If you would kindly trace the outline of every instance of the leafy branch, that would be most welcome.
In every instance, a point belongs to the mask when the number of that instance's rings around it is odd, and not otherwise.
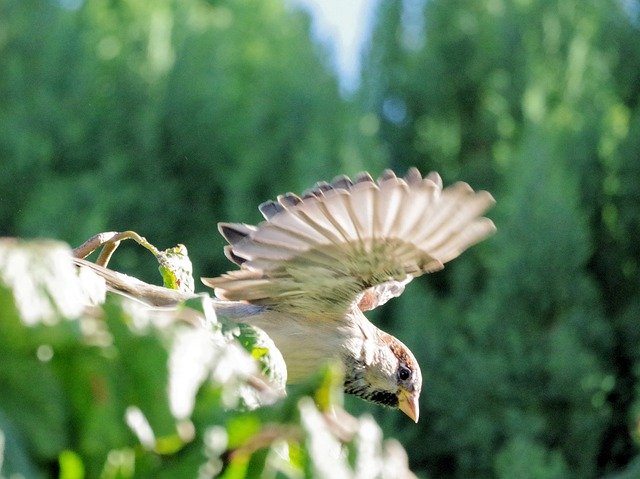
[[[134,232],[97,234],[74,251],[62,242],[0,239],[0,354],[4,359],[0,374],[0,475],[5,476],[85,478],[182,477],[362,477],[411,477],[404,452],[395,441],[383,441],[381,431],[370,417],[355,418],[342,409],[342,373],[336,365],[328,365],[293,394],[285,395],[286,366],[277,348],[264,332],[251,326],[222,322],[215,314],[215,300],[205,294],[196,294],[184,285],[193,284],[186,248],[179,246],[162,252]],[[105,268],[121,240],[132,239],[153,253],[163,271],[165,287],[151,285]],[[102,247],[96,265],[82,258]]]

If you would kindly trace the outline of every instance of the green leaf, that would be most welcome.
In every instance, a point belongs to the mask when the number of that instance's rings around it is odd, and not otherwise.
[[[252,437],[259,433],[262,428],[262,423],[255,415],[249,414],[245,414],[233,418],[227,422],[226,427],[228,435],[228,448],[233,449],[239,447],[247,442]]]
[[[58,459],[60,470],[59,475],[59,479],[84,479],[85,475],[85,468],[81,457],[75,452],[71,450],[63,450],[59,455]]]
[[[268,335],[261,329],[252,325],[242,324],[235,324],[230,328],[226,330],[234,337],[235,337],[245,350],[249,352],[253,358],[257,360],[261,368],[262,373],[267,377],[270,383],[283,392],[286,386],[287,374],[286,364],[282,355]]]
[[[175,289],[185,293],[194,293],[194,281],[192,273],[192,264],[188,256],[187,250],[184,245],[180,244],[179,245],[157,253],[156,257],[159,262],[159,270],[163,279],[164,286],[171,289]]]
[[[259,449],[251,455],[250,459],[248,462],[245,474],[245,477],[249,478],[254,477],[264,477],[267,464],[267,459],[271,449],[270,447],[264,447]]]

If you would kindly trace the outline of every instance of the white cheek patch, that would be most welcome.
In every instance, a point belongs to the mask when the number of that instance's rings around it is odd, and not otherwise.
[[[367,381],[373,388],[387,391],[395,387],[396,379],[396,372],[398,365],[398,360],[388,348],[382,347],[371,342],[367,342],[365,346],[367,353],[367,369],[365,373]]]

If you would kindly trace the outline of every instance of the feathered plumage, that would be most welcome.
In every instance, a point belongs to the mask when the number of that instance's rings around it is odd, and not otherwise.
[[[281,350],[287,364],[291,382],[304,378],[328,358],[339,358],[345,365],[345,391],[376,403],[399,408],[417,422],[421,377],[419,367],[412,353],[400,341],[375,327],[361,312],[374,308],[399,295],[414,277],[440,269],[470,246],[482,240],[495,230],[493,223],[481,215],[495,202],[490,194],[483,191],[476,192],[464,182],[444,188],[438,173],[431,173],[424,178],[412,167],[404,178],[399,178],[389,169],[376,181],[366,172],[352,179],[341,175],[329,183],[321,182],[301,196],[289,193],[259,205],[265,221],[257,225],[219,223],[219,230],[229,243],[225,248],[225,255],[241,268],[216,278],[203,278],[204,284],[214,288],[217,297],[229,303],[219,308],[220,312],[263,328]],[[234,311],[234,302],[258,306],[248,316]]]

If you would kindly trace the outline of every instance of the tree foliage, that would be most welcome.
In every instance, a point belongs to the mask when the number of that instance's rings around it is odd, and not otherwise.
[[[372,139],[358,133],[357,120],[338,96],[337,82],[326,66],[322,51],[310,40],[308,20],[301,13],[289,12],[279,0],[206,2],[201,0],[153,2],[143,5],[136,1],[80,1],[78,9],[64,9],[56,2],[3,0],[0,4],[3,28],[0,92],[11,100],[0,105],[3,132],[0,136],[0,151],[7,170],[0,183],[3,194],[0,217],[5,233],[32,236],[52,236],[76,243],[100,231],[133,229],[142,232],[159,244],[174,244],[176,230],[190,239],[189,250],[200,272],[223,269],[221,257],[210,253],[222,249],[222,240],[214,233],[217,219],[247,221],[256,216],[255,198],[265,199],[286,190],[305,188],[318,179],[344,171],[354,173],[363,168],[365,155],[374,151]],[[119,260],[128,267],[136,267],[136,258],[124,251]]]

